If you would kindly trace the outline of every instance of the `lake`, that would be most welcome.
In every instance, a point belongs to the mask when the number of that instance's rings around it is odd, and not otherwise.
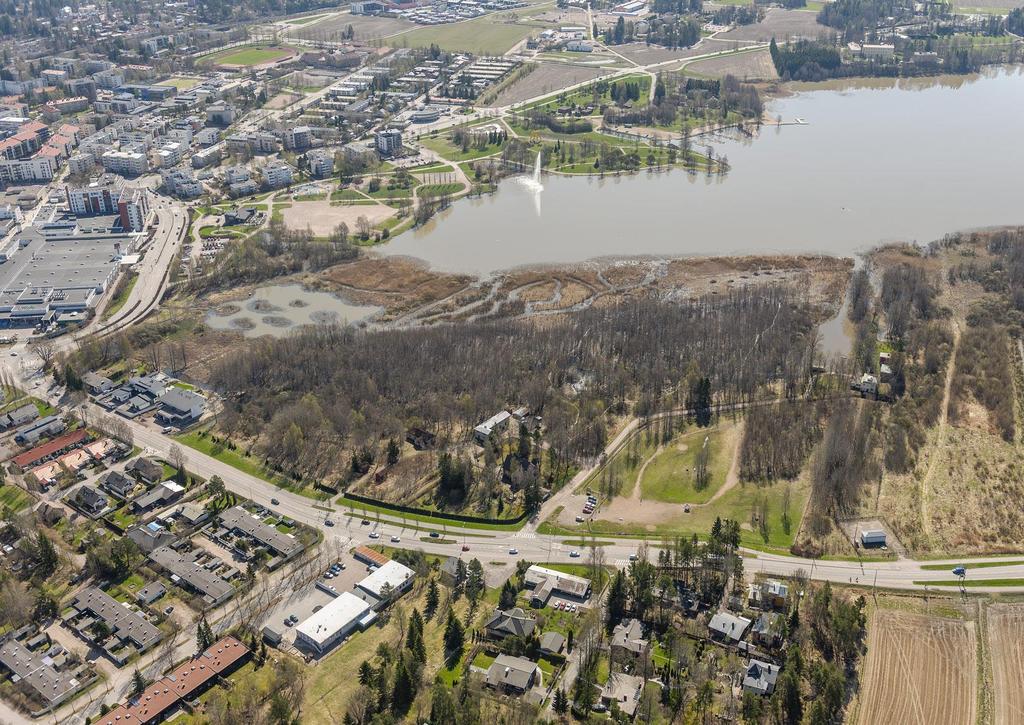
[[[301,325],[334,322],[352,323],[365,320],[380,311],[380,307],[352,305],[329,293],[309,290],[298,284],[272,285],[256,289],[250,297],[241,301],[224,303],[209,311],[205,318],[205,324],[214,329],[240,332],[247,337],[266,335],[278,337],[289,333]]]
[[[712,140],[716,154],[727,156],[732,169],[723,177],[692,176],[682,171],[605,178],[545,176],[539,198],[525,184],[503,183],[497,195],[459,201],[423,228],[405,233],[381,249],[386,253],[416,256],[442,270],[482,274],[523,265],[575,262],[608,255],[725,255],[755,253],[801,253],[856,254],[886,241],[929,241],[956,230],[1024,222],[1024,198],[1020,176],[1024,163],[1024,71],[994,67],[979,76],[824,84],[772,101],[768,117],[803,118],[807,124],[764,128],[756,140]]]

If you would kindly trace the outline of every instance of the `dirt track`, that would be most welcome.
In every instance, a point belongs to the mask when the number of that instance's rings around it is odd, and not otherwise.
[[[863,725],[876,725],[880,723],[899,723],[903,725],[931,725],[935,723],[971,725],[975,722],[977,691],[976,645],[974,623],[888,610],[877,610],[873,616],[869,630],[867,653],[857,722]]]

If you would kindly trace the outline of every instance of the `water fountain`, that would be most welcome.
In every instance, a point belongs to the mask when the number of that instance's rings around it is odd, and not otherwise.
[[[523,187],[532,193],[533,197],[535,210],[538,217],[541,215],[540,200],[540,194],[543,190],[543,185],[540,180],[542,165],[542,154],[539,150],[536,157],[532,175],[521,175],[514,178]]]

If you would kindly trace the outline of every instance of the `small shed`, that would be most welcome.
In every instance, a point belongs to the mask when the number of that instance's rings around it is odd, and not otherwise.
[[[885,546],[887,542],[886,533],[881,530],[866,530],[862,532],[860,537],[862,546],[867,547],[878,547]]]

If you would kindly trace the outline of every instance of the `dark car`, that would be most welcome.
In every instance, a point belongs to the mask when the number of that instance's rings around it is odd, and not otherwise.
[[[276,498],[272,498],[271,500],[271,504],[277,506],[275,505],[280,505],[280,501]]]

